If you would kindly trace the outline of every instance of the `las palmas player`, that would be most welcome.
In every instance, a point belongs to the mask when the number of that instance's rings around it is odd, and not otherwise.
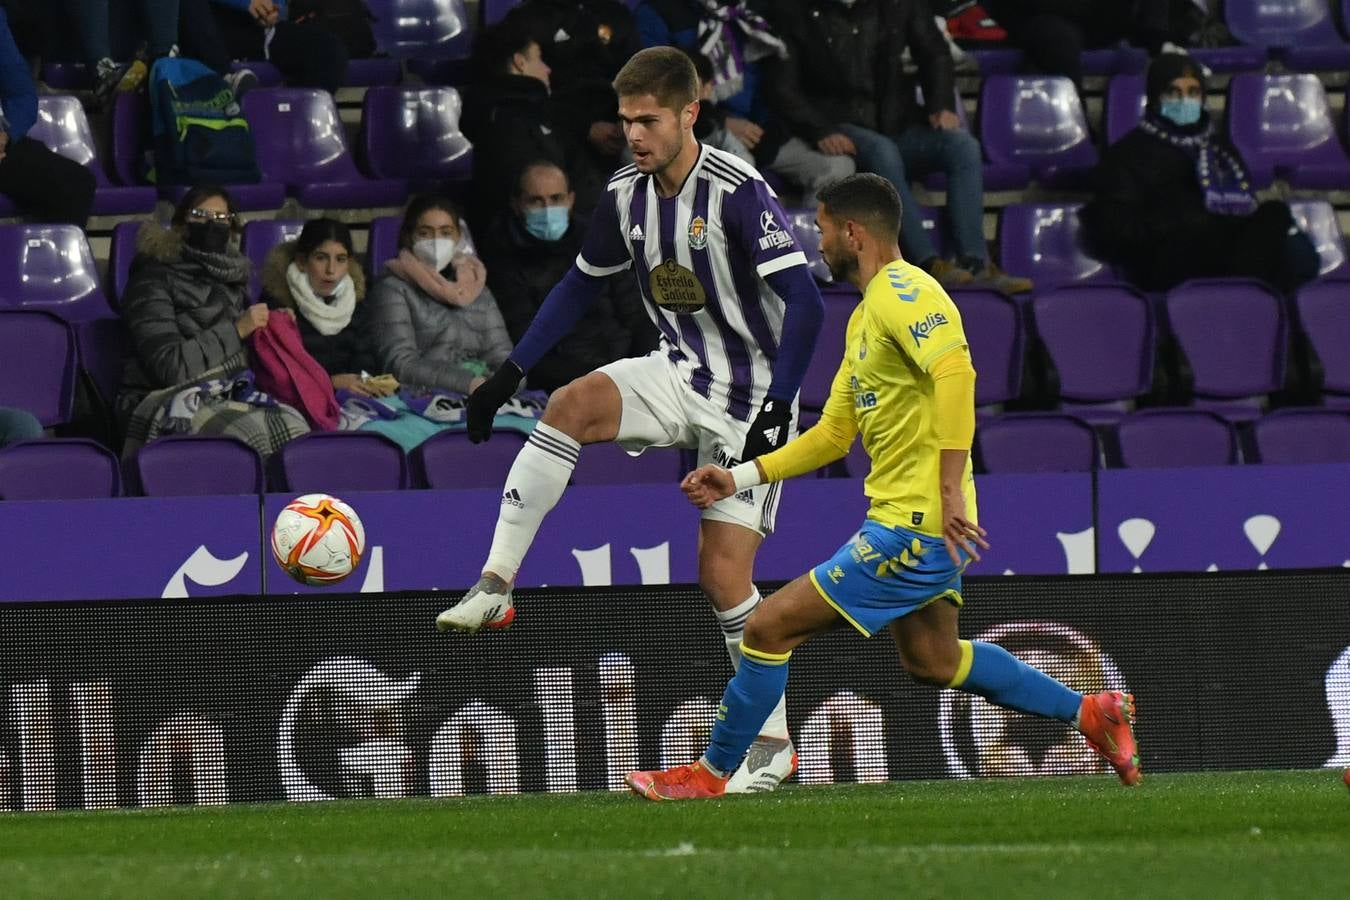
[[[872,505],[858,537],[817,567],[763,601],[744,629],[741,664],[723,696],[709,746],[700,761],[668,770],[630,773],[625,778],[632,790],[653,801],[718,797],[785,689],[792,650],[843,619],[867,637],[888,627],[905,669],[919,681],[976,694],[1000,706],[1070,722],[1130,786],[1142,779],[1132,724],[1133,696],[1115,690],[1084,696],[1022,662],[996,644],[957,639],[962,571],[988,545],[978,524],[969,452],[974,432],[974,373],[960,317],[952,300],[927,273],[901,259],[897,241],[901,215],[900,199],[890,182],[875,175],[859,173],[822,190],[817,214],[822,254],[837,280],[852,282],[864,293],[848,324],[845,352],[820,422],[781,449],[728,469],[708,464],[687,475],[681,487],[700,509],[735,493],[800,475],[844,457],[858,433],[873,464],[864,486]]]

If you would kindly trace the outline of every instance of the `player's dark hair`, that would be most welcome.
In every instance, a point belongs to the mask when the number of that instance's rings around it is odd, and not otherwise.
[[[713,65],[709,57],[702,53],[697,51],[686,51],[694,64],[696,73],[700,82],[703,83],[711,82],[715,77],[715,73]]]
[[[315,252],[325,242],[332,241],[340,244],[349,255],[353,255],[353,244],[350,231],[346,225],[332,218],[322,217],[307,221],[297,239],[294,250],[295,259],[305,259]]]
[[[619,98],[646,95],[654,96],[659,104],[678,113],[699,98],[699,79],[693,63],[683,50],[666,46],[658,46],[644,49],[633,55],[621,69],[613,82],[614,89]]]
[[[459,228],[463,228],[460,212],[454,201],[444,194],[430,192],[417,195],[410,201],[400,225],[398,245],[400,249],[411,249],[418,222],[423,215],[433,210],[440,210],[449,214]]]
[[[858,173],[833,182],[818,192],[818,199],[827,215],[837,222],[852,220],[863,225],[878,238],[899,234],[902,211],[901,200],[893,184],[885,178],[873,173]]]
[[[518,200],[525,195],[525,182],[528,175],[532,172],[542,169],[550,169],[557,170],[563,177],[569,191],[571,190],[570,178],[564,168],[555,161],[544,158],[537,158],[529,161],[520,167],[515,181],[515,196]]]

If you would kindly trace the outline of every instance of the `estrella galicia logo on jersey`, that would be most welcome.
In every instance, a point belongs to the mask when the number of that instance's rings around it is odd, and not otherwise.
[[[939,327],[949,322],[945,314],[938,312],[927,314],[925,319],[909,326],[909,333],[915,342],[916,346],[926,339]]]
[[[690,223],[687,230],[688,243],[691,250],[702,250],[706,247],[708,238],[707,225],[703,217],[697,215]]]
[[[758,241],[760,250],[765,251],[791,245],[793,239],[791,233],[782,229],[777,222],[771,210],[764,210],[761,214],[760,223],[763,236]]]

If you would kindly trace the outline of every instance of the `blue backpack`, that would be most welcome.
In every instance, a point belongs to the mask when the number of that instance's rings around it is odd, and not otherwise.
[[[253,136],[228,83],[218,74],[199,61],[180,57],[168,57],[156,61],[151,70],[149,87],[155,167],[152,180],[160,184],[214,183],[219,184],[256,183],[261,179]]]

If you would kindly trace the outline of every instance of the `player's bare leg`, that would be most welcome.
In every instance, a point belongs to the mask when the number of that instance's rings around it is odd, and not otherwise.
[[[509,627],[515,617],[510,592],[517,572],[546,514],[556,505],[568,483],[581,445],[615,440],[622,415],[622,399],[618,388],[608,374],[593,372],[552,393],[543,417],[518,455],[506,479],[497,526],[482,577],[455,606],[442,612],[436,619],[437,629],[473,633],[482,628],[501,629]]]
[[[1083,696],[1075,693],[1055,680],[1017,660],[995,644],[958,640],[958,608],[946,599],[941,599],[890,624],[889,628],[904,666],[915,680],[974,693],[1007,708],[1060,719],[1076,728],[1096,752],[1107,759],[1125,786],[1137,785],[1142,778],[1136,741],[1133,732],[1134,713],[1133,696],[1116,690]]]
[[[787,675],[787,660],[793,649],[813,636],[834,627],[840,620],[838,613],[824,601],[807,576],[801,576],[762,602],[746,624],[743,642],[746,655],[724,695],[708,752],[696,763],[664,771],[630,772],[624,779],[632,790],[650,800],[691,799],[721,796],[728,791],[729,773],[748,752],[774,704],[781,699]]]

